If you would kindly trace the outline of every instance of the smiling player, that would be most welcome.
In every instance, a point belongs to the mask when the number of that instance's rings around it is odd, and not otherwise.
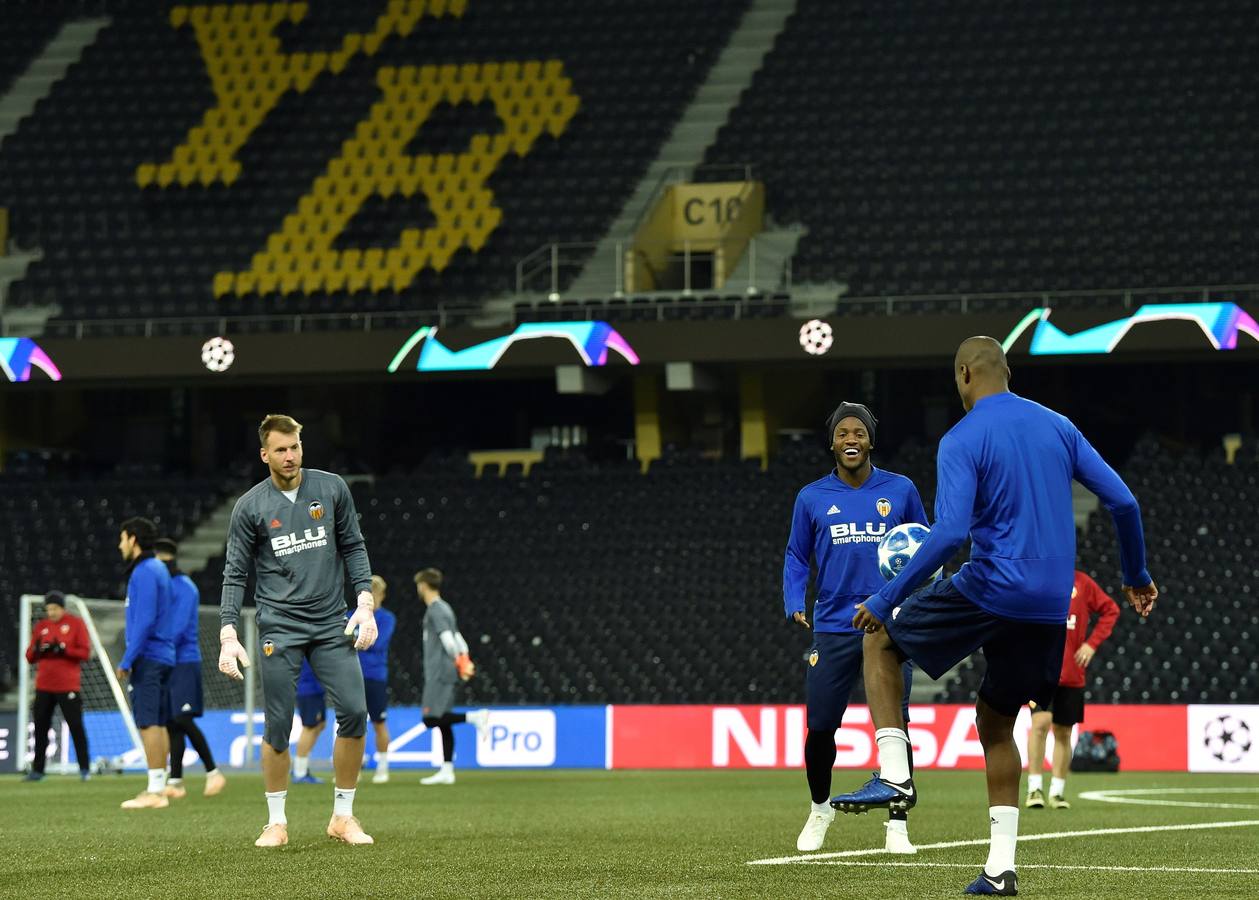
[[[906,522],[928,523],[918,491],[908,478],[875,468],[871,462],[877,421],[865,405],[842,402],[827,420],[827,433],[836,465],[826,476],[804,487],[796,498],[784,564],[783,588],[786,617],[809,629],[804,605],[812,556],[818,567],[813,627],[814,639],[806,672],[808,730],[805,745],[806,773],[812,801],[811,811],[796,844],[800,851],[819,850],[836,813],[829,805],[832,769],[836,756],[835,736],[862,668],[862,632],[850,623],[856,606],[883,585],[876,556],[880,539],[892,528]],[[916,853],[908,835],[906,813],[892,810],[887,824],[886,850],[896,853]],[[905,665],[903,706],[906,717],[911,677],[910,666]]]

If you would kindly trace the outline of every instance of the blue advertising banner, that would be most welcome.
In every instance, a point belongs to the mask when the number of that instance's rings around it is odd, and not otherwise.
[[[606,768],[607,762],[607,708],[602,706],[576,706],[572,707],[520,707],[489,709],[489,723],[480,741],[472,725],[462,724],[454,726],[456,744],[455,763],[458,768]],[[440,766],[443,756],[440,736],[423,725],[420,707],[403,706],[389,708],[390,768],[427,768]],[[256,711],[251,748],[246,733],[245,712],[234,710],[210,710],[197,720],[218,763],[236,767],[257,764],[263,726],[262,712]],[[85,714],[92,759],[104,758],[114,767],[139,770],[145,766],[130,744],[119,713],[97,712]],[[328,724],[314,746],[311,756],[313,770],[330,769],[336,717],[329,711]],[[374,766],[375,743],[374,730],[369,727],[366,753]],[[295,716],[290,742],[295,747],[301,732],[300,720]],[[190,747],[186,752],[185,765],[194,765],[199,761]],[[73,747],[64,745],[64,759],[74,762]]]

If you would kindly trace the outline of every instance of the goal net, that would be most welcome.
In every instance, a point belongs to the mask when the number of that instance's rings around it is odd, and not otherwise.
[[[91,765],[94,772],[146,769],[143,749],[131,712],[126,686],[117,679],[116,669],[125,652],[125,605],[120,601],[82,598],[70,594],[66,598],[67,611],[84,620],[91,640],[91,655],[81,668],[81,697]],[[246,670],[246,681],[242,682],[223,677],[217,670],[219,619],[219,607],[202,605],[199,609],[199,637],[205,710],[246,710],[246,733],[252,733],[255,681],[252,670]],[[26,663],[24,655],[35,624],[45,617],[43,595],[22,595],[20,609],[18,734],[26,734],[26,750],[18,767],[28,770],[34,753],[34,726],[30,719],[35,690],[35,667]],[[58,708],[51,724],[46,772],[77,772],[79,765],[68,728]],[[252,616],[247,617],[246,631],[252,631]]]

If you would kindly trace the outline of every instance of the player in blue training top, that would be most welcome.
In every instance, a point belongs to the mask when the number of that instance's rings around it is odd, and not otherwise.
[[[370,577],[378,634],[376,641],[370,648],[359,653],[359,659],[363,674],[369,718],[373,724],[376,750],[376,770],[371,783],[387,783],[389,779],[389,747],[390,737],[386,721],[388,702],[388,655],[389,645],[396,626],[396,618],[393,613],[383,608],[387,587],[385,580],[380,575]]]
[[[194,720],[203,714],[202,659],[199,646],[199,591],[192,579],[177,567],[177,543],[171,538],[162,537],[157,540],[154,547],[157,559],[165,565],[171,577],[171,615],[175,623],[175,665],[170,675],[167,729],[170,746],[170,774],[164,793],[167,798],[176,799],[185,797],[187,792],[183,782],[183,760],[187,739],[203,762],[206,774],[203,796],[215,796],[223,790],[226,784],[225,776],[218,770],[207,740]]]
[[[817,594],[813,615],[814,642],[808,658],[806,685],[808,730],[805,745],[806,774],[812,800],[811,812],[797,841],[799,851],[819,850],[836,812],[828,803],[836,751],[835,737],[862,666],[862,631],[851,624],[855,607],[884,583],[879,571],[877,548],[882,537],[898,524],[928,522],[918,491],[908,478],[873,467],[871,460],[877,421],[865,405],[842,402],[826,421],[828,440],[837,465],[828,475],[804,487],[796,498],[784,564],[783,589],[786,616],[808,629],[805,600],[812,556],[817,561]],[[895,853],[916,853],[909,839],[905,810],[890,810],[885,849]],[[906,719],[911,673],[910,665],[905,664],[903,704]]]
[[[120,524],[119,553],[129,565],[126,600],[125,627],[126,648],[117,670],[119,680],[129,680],[133,718],[142,740],[148,771],[147,789],[121,805],[123,809],[167,808],[169,801],[164,795],[169,742],[166,730],[169,679],[175,660],[175,621],[170,614],[171,598],[170,577],[165,565],[155,558],[153,546],[157,538],[156,525],[148,518],[132,517]]]
[[[309,772],[310,755],[314,746],[326,725],[326,695],[308,660],[303,659],[296,684],[296,708],[302,726],[294,757],[293,784],[324,784],[323,779],[317,777]]]
[[[976,728],[985,753],[991,834],[990,850],[982,873],[964,890],[966,894],[1016,895],[1015,859],[1021,758],[1013,736],[1015,717],[1028,700],[1044,705],[1051,699],[1058,681],[1075,567],[1076,540],[1071,483],[1074,478],[1096,493],[1114,518],[1127,599],[1140,616],[1149,616],[1159,593],[1147,570],[1140,509],[1130,490],[1067,418],[1009,391],[1009,370],[1002,346],[990,337],[972,337],[961,343],[954,360],[955,381],[967,415],[942,438],[937,455],[938,483],[935,525],[926,541],[900,574],[859,606],[852,624],[865,630],[865,681],[878,744],[880,773],[860,790],[833,798],[832,805],[848,813],[876,807],[911,808],[917,799],[908,764],[908,747],[899,704],[902,660],[910,659],[935,679],[981,647],[988,667],[978,691]],[[970,535],[971,560],[955,575],[915,591]]]

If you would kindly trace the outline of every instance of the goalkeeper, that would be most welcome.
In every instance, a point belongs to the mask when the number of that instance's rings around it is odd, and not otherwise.
[[[367,714],[363,677],[355,651],[370,648],[377,636],[370,585],[371,570],[351,495],[343,479],[328,472],[302,468],[301,425],[288,415],[268,415],[259,426],[260,455],[271,475],[240,498],[233,509],[228,539],[221,604],[220,671],[241,679],[240,667],[251,663],[236,633],[250,561],[256,568],[260,668],[265,714],[261,764],[270,820],[254,844],[260,847],[284,846],[288,841],[285,806],[290,764],[288,747],[295,705],[296,683],[303,659],[307,659],[336,709],[338,732],[333,754],[335,777],[333,813],[326,834],[348,844],[373,844],[353,814],[353,803],[364,751]],[[347,624],[345,617],[344,579],[347,572],[357,594],[357,607]]]
[[[455,783],[453,760],[455,743],[452,725],[467,722],[475,727],[479,735],[483,735],[488,722],[488,710],[479,710],[465,714],[452,711],[459,698],[461,683],[470,680],[475,673],[475,666],[470,658],[466,642],[458,630],[454,610],[441,596],[442,572],[434,568],[426,568],[417,573],[414,578],[418,594],[426,607],[423,625],[424,684],[421,701],[423,722],[428,728],[437,730],[442,737],[443,761],[438,772],[420,781],[425,785],[449,785]]]

